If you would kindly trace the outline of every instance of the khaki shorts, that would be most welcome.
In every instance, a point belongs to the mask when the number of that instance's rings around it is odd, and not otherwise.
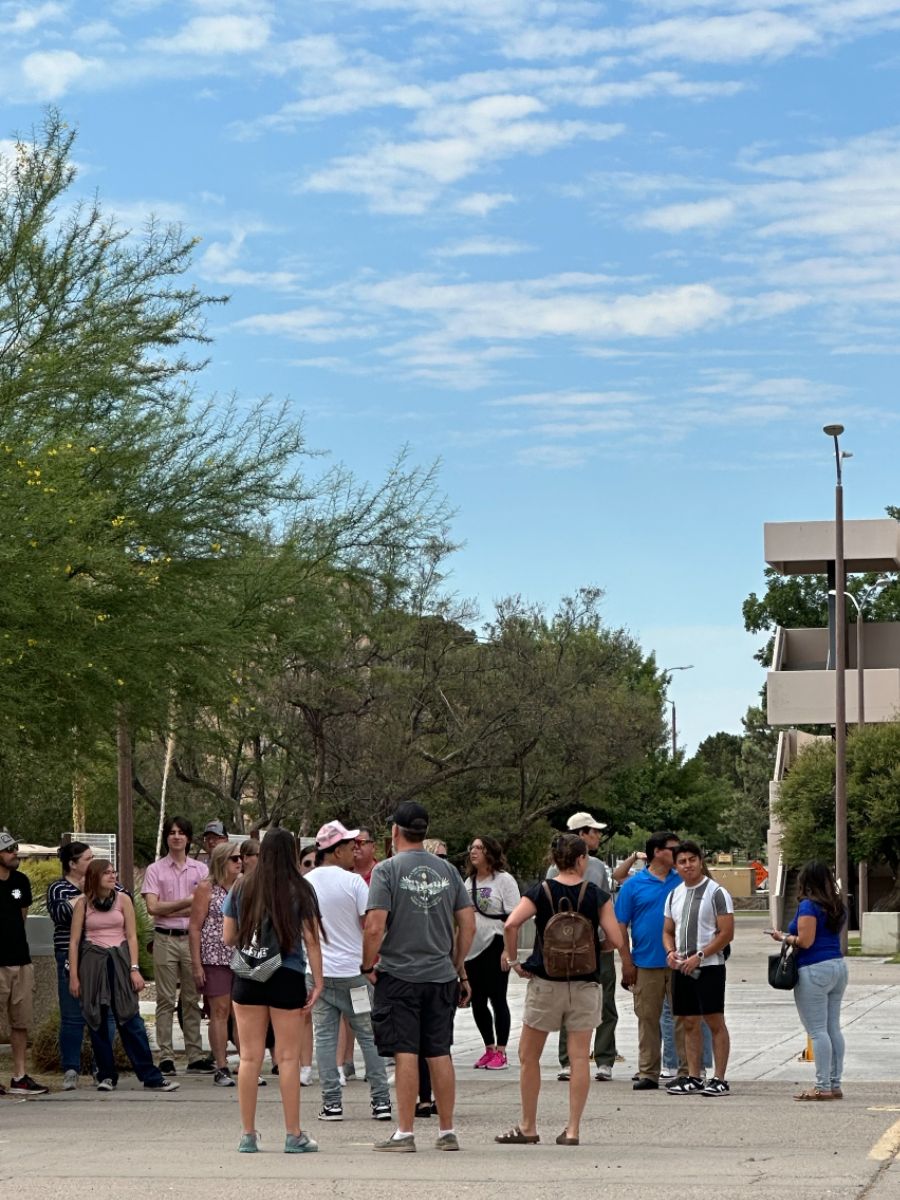
[[[532,1028],[546,1032],[557,1032],[564,1024],[568,1031],[594,1030],[601,1023],[602,997],[602,988],[597,982],[579,982],[551,981],[533,977],[528,981],[522,1021]]]
[[[24,1030],[30,1029],[32,1022],[34,977],[33,964],[17,966],[0,966],[0,1011],[7,1011],[10,1028]]]

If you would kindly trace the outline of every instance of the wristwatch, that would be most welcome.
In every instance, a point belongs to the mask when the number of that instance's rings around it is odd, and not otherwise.
[[[133,971],[131,972],[136,971],[140,972],[140,968],[139,964],[131,964],[130,970]]]
[[[374,965],[367,967],[364,963],[360,963],[359,968],[361,974],[366,975],[373,973],[374,969]]]
[[[703,951],[702,950],[698,950],[697,952],[696,950],[696,955],[701,961],[703,960],[705,956]]]
[[[519,964],[520,961],[517,956],[516,958],[507,958],[507,966],[512,967]]]

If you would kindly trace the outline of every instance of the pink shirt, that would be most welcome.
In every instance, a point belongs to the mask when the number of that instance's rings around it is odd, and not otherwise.
[[[85,920],[85,939],[95,945],[107,948],[114,948],[126,941],[125,920],[121,905],[121,893],[117,893],[115,902],[111,910],[104,912],[93,908],[90,903],[86,903]]]
[[[155,894],[162,903],[191,898],[198,884],[208,876],[208,865],[188,857],[180,867],[169,854],[149,866],[146,871],[142,887],[142,895]],[[189,925],[189,912],[183,915],[173,914],[154,918],[154,925],[158,928],[187,930]]]

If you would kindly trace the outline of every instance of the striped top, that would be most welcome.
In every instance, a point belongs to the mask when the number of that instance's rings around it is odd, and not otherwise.
[[[719,916],[733,913],[733,902],[728,892],[710,878],[705,878],[691,888],[682,883],[667,896],[665,906],[665,915],[675,921],[675,935],[676,951],[679,955],[690,956],[707,945],[717,934]],[[720,965],[726,962],[723,952],[704,957],[701,967]]]

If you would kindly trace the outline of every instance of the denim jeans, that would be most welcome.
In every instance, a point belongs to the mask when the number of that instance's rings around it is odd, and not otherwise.
[[[115,1084],[119,1078],[114,1058],[114,1039],[112,1031],[117,1028],[125,1052],[138,1079],[148,1088],[160,1088],[165,1080],[154,1062],[143,1018],[137,1013],[124,1021],[120,1021],[112,1006],[103,1006],[101,1023],[97,1030],[89,1029],[99,1080],[110,1079]],[[108,958],[107,966],[109,981],[110,995],[114,995],[114,969],[112,960]]]
[[[661,1034],[663,1045],[663,1066],[668,1070],[677,1071],[679,1064],[675,1041],[674,1019],[671,1010],[669,998],[666,996],[660,1021]],[[701,1027],[703,1047],[702,1056],[702,1065],[704,1069],[711,1069],[713,1065],[713,1058],[712,1035],[705,1021],[701,1021]]]
[[[794,997],[799,1016],[813,1044],[816,1073],[816,1087],[826,1091],[841,1087],[845,1042],[840,1027],[840,1013],[841,1001],[848,982],[847,962],[842,958],[834,958],[799,968],[797,985],[794,990]]]
[[[62,1072],[73,1070],[80,1075],[81,1069],[81,1052],[85,1023],[80,1002],[72,996],[69,990],[69,975],[67,967],[68,952],[57,950],[55,954],[57,967],[58,997],[60,1013],[59,1041]],[[109,1024],[109,1036],[111,1042],[115,1034],[115,1023],[110,1015]]]
[[[357,1014],[353,1010],[350,993],[353,988],[368,986],[371,1000],[371,990],[364,975],[352,977],[325,977],[323,993],[315,1004],[312,1014],[317,1064],[324,1104],[341,1104],[341,1089],[337,1060],[337,1045],[341,1018],[346,1017],[363,1053],[367,1078],[373,1103],[390,1103],[390,1095],[385,1064],[376,1049],[372,1029],[370,1012]],[[307,976],[307,988],[311,991],[313,984],[311,978]]]

